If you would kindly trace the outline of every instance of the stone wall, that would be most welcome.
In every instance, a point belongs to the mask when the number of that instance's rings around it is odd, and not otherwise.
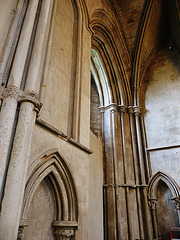
[[[37,239],[97,240],[142,239],[146,240],[157,239],[164,230],[168,233],[170,224],[178,224],[175,208],[167,206],[167,200],[173,197],[178,211],[180,192],[178,185],[180,181],[179,157],[180,137],[180,109],[179,105],[180,77],[180,60],[179,53],[168,38],[175,37],[175,30],[171,36],[170,27],[179,24],[176,17],[169,20],[167,1],[155,1],[63,0],[33,0],[29,1],[1,0],[0,19],[0,100],[0,155],[0,240],[17,240],[22,239],[24,230],[24,239]],[[171,212],[165,222],[167,227],[157,224],[156,213],[162,220],[161,212]],[[149,60],[156,51],[157,54],[149,65]],[[172,10],[176,14],[176,1]],[[159,51],[162,42],[167,44]],[[91,72],[96,82],[91,81]],[[155,211],[157,198],[160,200]],[[168,21],[168,32],[165,27]]]
[[[173,177],[177,183],[180,183],[180,172],[179,165],[180,149],[179,151],[180,143],[180,109],[179,105],[180,99],[179,95],[180,87],[180,64],[179,66],[180,57],[175,48],[169,49],[167,48],[160,51],[152,62],[145,76],[141,89],[141,103],[144,113],[144,121],[147,145],[147,151],[151,164],[152,170],[152,174],[155,174],[158,170],[166,173]]]
[[[90,108],[90,128],[94,134],[98,137],[102,136],[101,135],[102,129],[102,117],[100,113],[99,106],[100,108],[99,94],[98,96],[97,88],[94,81],[92,75],[91,77],[91,100],[90,98],[91,103]]]

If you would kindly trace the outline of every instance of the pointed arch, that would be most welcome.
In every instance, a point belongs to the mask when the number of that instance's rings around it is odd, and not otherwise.
[[[136,36],[135,45],[136,46],[133,64],[132,69],[132,79],[133,97],[134,105],[139,106],[139,93],[140,85],[145,73],[147,68],[151,62],[154,56],[158,50],[167,40],[167,31],[163,30],[162,26],[166,23],[165,20],[167,21],[166,12],[166,4],[163,0],[159,1],[149,0],[145,1],[144,8],[142,12],[141,19],[137,32]],[[157,24],[151,29],[151,24],[155,17]],[[151,36],[151,39],[148,37]]]
[[[156,189],[159,182],[161,180],[167,185],[172,193],[173,197],[173,198],[180,197],[180,189],[178,185],[173,178],[172,178],[168,175],[164,173],[159,171],[150,179],[148,186],[148,198],[151,199],[155,199],[156,197]]]
[[[96,9],[93,13],[91,17],[91,27],[93,31],[92,48],[98,55],[100,59],[106,73],[107,78],[111,93],[110,101],[108,104],[114,103],[120,105],[126,105],[131,103],[131,98],[130,87],[128,79],[128,72],[127,70],[130,66],[130,57],[128,53],[128,49],[122,38],[120,31],[118,27],[108,13],[101,9]]]
[[[93,48],[91,51],[91,72],[94,78],[95,82],[95,83],[97,87],[98,92],[100,101],[100,105],[103,106],[109,105],[113,100],[112,99],[112,94],[108,81],[107,75],[102,64],[102,62],[97,52]]]
[[[51,187],[55,201],[55,206],[56,212],[54,218],[55,221],[78,221],[78,214],[77,197],[74,183],[73,178],[68,167],[63,159],[58,152],[51,152],[51,151],[43,154],[40,158],[36,159],[33,163],[33,167],[30,167],[30,173],[27,182],[25,190],[23,205],[22,210],[22,219],[27,219],[27,213],[36,190],[41,182],[46,178],[48,181]]]

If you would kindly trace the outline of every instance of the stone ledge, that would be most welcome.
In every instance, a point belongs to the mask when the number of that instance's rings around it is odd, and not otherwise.
[[[63,132],[56,128],[51,125],[43,120],[39,118],[36,119],[36,124],[42,128],[45,129],[56,136],[78,148],[85,152],[89,154],[91,154],[94,152],[80,143],[64,134]]]

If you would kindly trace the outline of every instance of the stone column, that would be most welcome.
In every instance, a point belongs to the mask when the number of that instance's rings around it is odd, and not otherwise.
[[[136,209],[135,211],[131,209],[131,202],[136,203],[136,194],[134,184],[134,174],[133,157],[131,141],[131,135],[129,127],[129,116],[127,115],[126,108],[123,104],[119,106],[113,103],[105,107],[100,108],[103,118],[103,133],[105,170],[104,174],[105,176],[104,192],[105,214],[105,239],[107,240],[111,239],[116,240],[120,240],[124,238],[131,240],[134,237],[138,238],[139,236],[138,230],[135,229],[138,225],[138,215]],[[136,216],[133,214],[137,214]]]
[[[45,57],[45,51],[47,44],[49,28],[53,4],[54,1],[44,0],[41,9],[35,37],[34,42],[33,48],[31,56],[31,60],[29,66],[24,93],[25,93],[32,98],[25,98],[21,100],[21,103],[18,121],[15,135],[13,145],[9,167],[7,177],[4,197],[3,199],[0,220],[0,228],[1,236],[3,240],[17,240],[17,235],[23,199],[29,161],[32,137],[33,129],[35,123],[36,115],[36,111],[40,109],[39,96],[38,97]]]
[[[157,222],[156,213],[156,209],[157,199],[148,199],[149,206],[151,210],[152,214],[152,220],[153,224],[154,236],[155,239],[158,239],[158,231]]]
[[[148,204],[147,193],[146,174],[145,169],[145,165],[143,149],[143,145],[142,134],[141,130],[140,119],[141,107],[137,106],[134,106],[135,123],[136,127],[137,142],[138,148],[138,152],[140,168],[141,187],[142,191],[142,201],[141,201],[144,206],[145,223],[144,226],[146,232],[145,235],[145,239],[149,240],[152,239],[151,221],[149,209]]]
[[[21,29],[23,22],[25,14],[29,1],[27,0],[19,0],[18,3],[16,10],[14,13],[14,14],[11,26],[8,33],[9,37],[6,41],[4,48],[4,53],[1,64],[0,65],[0,84],[1,86],[5,86],[7,83],[7,81],[12,62],[20,34]]]
[[[180,226],[180,195],[179,197],[175,197],[173,198],[175,206],[176,209],[178,214],[179,224]]]
[[[135,184],[139,187],[136,187],[136,197],[138,213],[139,233],[139,237],[140,239],[144,239],[143,228],[142,217],[142,213],[140,197],[140,187],[139,189],[140,183],[140,172],[139,168],[138,159],[137,145],[136,134],[134,118],[134,110],[133,106],[129,106],[128,109],[129,116],[130,122],[131,135],[132,139],[133,157],[134,166],[135,178]]]
[[[112,239],[116,240],[117,238],[117,211],[115,183],[115,168],[114,164],[113,143],[112,123],[112,121],[111,110],[114,111],[116,107],[115,108],[115,104],[112,104],[106,107],[101,107],[100,109],[103,119],[102,119],[103,124],[102,129],[103,127],[103,134],[104,156],[104,184],[103,186],[104,190],[105,218],[106,231],[105,232],[105,239]]]
[[[31,35],[36,15],[36,12],[38,4],[38,0],[30,1],[27,13],[24,22],[20,37],[18,46],[16,52],[10,75],[10,78],[8,82],[7,88],[1,90],[0,94],[3,101],[1,109],[0,118],[0,151],[1,155],[0,178],[0,203],[3,196],[4,187],[6,179],[7,170],[9,162],[10,151],[11,151],[13,137],[14,133],[13,129],[15,124],[16,113],[18,101],[17,97],[23,75],[24,70],[30,42],[31,38]]]
[[[127,217],[128,236],[128,239],[131,240],[132,238],[132,222],[130,208],[129,192],[129,188],[128,183],[130,183],[130,181],[129,177],[127,173],[127,168],[131,166],[128,166],[127,147],[127,143],[125,137],[126,132],[125,131],[125,124],[128,124],[124,122],[124,117],[127,108],[123,105],[119,105],[118,107],[120,115],[120,123],[121,133],[122,149],[123,153],[122,157],[123,161],[123,169],[124,181],[123,181],[125,192],[126,205]]]

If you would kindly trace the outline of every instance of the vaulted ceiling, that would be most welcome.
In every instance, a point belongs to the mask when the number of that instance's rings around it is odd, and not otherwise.
[[[164,47],[169,47],[176,46],[177,50],[180,49],[180,0],[109,0],[102,0],[108,5],[111,10],[113,14],[112,19],[115,23],[117,27],[116,30],[110,29],[114,31],[114,38],[117,39],[117,28],[121,36],[121,45],[124,44],[124,47],[127,57],[124,62],[124,69],[126,69],[127,78],[129,79],[129,85],[131,88],[132,93],[136,94],[139,83],[143,77],[145,72],[155,53],[160,49]],[[105,18],[101,16],[102,24],[105,23]],[[120,53],[121,57],[123,56],[122,49],[119,48]],[[137,96],[133,96],[134,100]],[[120,40],[118,38],[117,43]]]
[[[168,41],[170,37],[172,41],[179,44],[180,31],[180,1],[178,0],[133,0],[106,0],[110,3],[112,8],[125,36],[128,47],[132,55],[134,54],[137,47],[138,39],[143,32],[145,28],[147,33],[144,37],[145,43],[147,49],[151,49],[152,42],[157,42],[160,44],[163,42]]]

